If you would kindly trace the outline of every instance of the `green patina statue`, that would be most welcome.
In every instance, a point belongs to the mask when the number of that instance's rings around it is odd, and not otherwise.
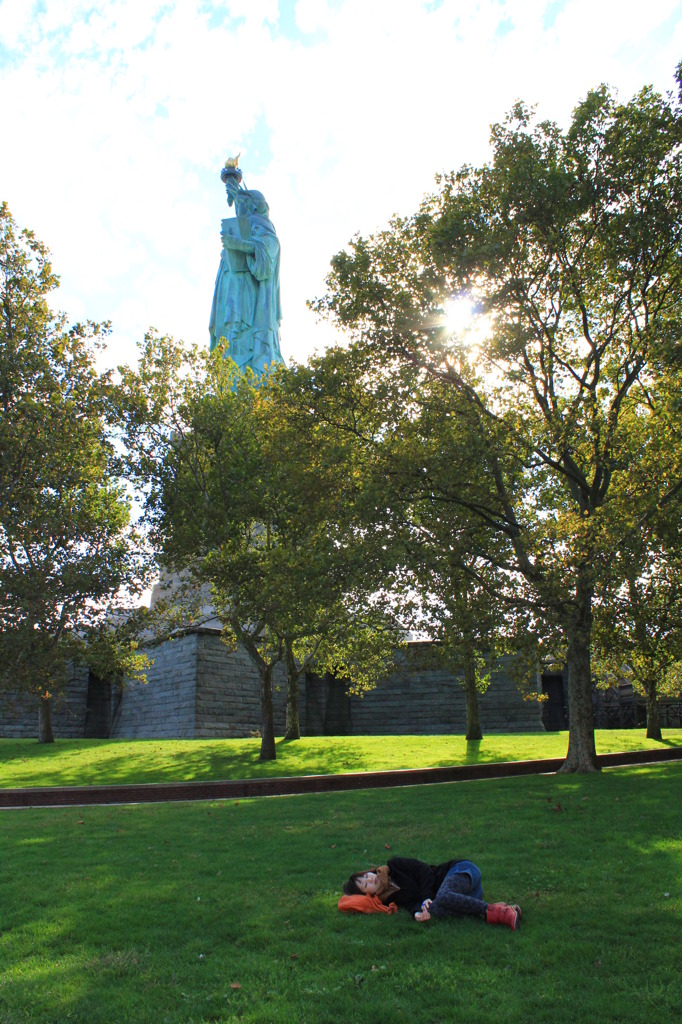
[[[222,220],[222,253],[216,279],[209,327],[211,352],[224,338],[228,344],[227,353],[243,371],[249,366],[259,377],[268,366],[283,362],[279,341],[279,326],[281,318],[279,275],[280,245],[273,225],[269,218],[269,208],[261,192],[244,188],[237,158],[228,159],[220,174],[226,187],[228,206],[235,207],[236,216]]]

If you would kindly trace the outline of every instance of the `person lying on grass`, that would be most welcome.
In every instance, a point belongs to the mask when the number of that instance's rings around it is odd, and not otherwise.
[[[371,912],[393,904],[408,909],[417,921],[424,922],[433,917],[448,917],[462,915],[479,916],[488,923],[505,925],[513,930],[518,929],[522,916],[520,906],[501,903],[488,903],[484,901],[479,868],[469,860],[453,860],[434,866],[413,858],[392,858],[387,864],[362,872],[355,872],[343,886],[344,897],[339,901],[339,909]],[[366,907],[348,897],[371,897]]]

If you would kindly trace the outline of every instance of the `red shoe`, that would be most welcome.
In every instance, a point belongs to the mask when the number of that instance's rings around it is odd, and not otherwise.
[[[518,906],[510,906],[504,903],[498,903],[494,904],[488,904],[486,915],[486,922],[492,924],[498,924],[506,926],[513,930],[518,930],[521,917],[521,912]]]

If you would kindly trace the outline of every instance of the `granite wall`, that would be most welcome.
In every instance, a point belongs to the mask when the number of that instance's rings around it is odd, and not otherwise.
[[[406,669],[396,674],[362,697],[350,697],[350,734],[462,734],[466,732],[466,702],[461,677],[442,669],[416,669],[413,673]],[[483,733],[544,731],[539,703],[524,701],[502,662],[492,674],[491,682],[486,692],[478,697],[480,723]]]
[[[120,702],[112,723],[111,737],[117,739],[194,737],[196,699],[197,633],[189,633],[147,651],[154,662],[146,673],[147,683],[128,680],[122,690]]]
[[[341,683],[329,677],[310,677],[307,699],[307,717],[305,722],[307,734],[387,735],[396,734],[462,734],[466,732],[466,700],[461,677],[443,669],[419,667],[409,655],[404,667],[362,697],[349,696]],[[508,671],[508,660],[501,659],[485,694],[479,695],[479,715],[483,733],[545,731],[541,714],[541,705],[534,701],[524,701]]]
[[[147,672],[147,684],[128,681],[122,690],[82,669],[75,670],[63,699],[56,700],[53,718],[55,737],[168,738],[244,738],[261,730],[259,677],[243,648],[232,652],[221,642],[219,630],[204,627],[149,650],[154,663]],[[299,692],[300,720],[302,735],[421,734],[464,734],[466,727],[465,697],[460,678],[442,669],[419,665],[419,645],[415,645],[403,668],[363,697],[349,696],[343,683],[331,677],[302,676]],[[539,704],[523,700],[501,661],[485,694],[479,697],[481,726],[484,733],[544,731]],[[0,698],[0,737],[37,737],[37,708],[24,701],[8,701],[6,694]],[[275,732],[279,737],[284,734],[286,707],[286,676],[283,664],[276,669],[274,685]]]
[[[73,667],[67,684],[63,692],[54,698],[52,705],[52,724],[55,737],[62,738],[81,738],[85,735],[87,712],[87,701],[89,678],[89,671],[81,667]],[[38,697],[34,695],[29,696],[6,691],[0,693],[0,738],[38,739]]]
[[[258,674],[243,648],[231,652],[222,642],[219,630],[201,629],[148,650],[154,664],[147,670],[147,684],[127,682],[122,693],[120,707],[113,723],[111,737],[116,739],[177,737],[194,738],[246,737],[261,730],[260,685]],[[281,664],[275,673],[274,690],[275,730],[280,735],[284,733],[286,708],[286,671]]]
[[[218,635],[206,632],[199,635],[197,647],[197,689],[195,731],[195,737],[245,737],[261,730],[260,679],[245,650],[241,647],[235,651],[228,650]],[[276,735],[283,735],[285,729],[286,709],[286,668],[281,664],[276,668],[273,680],[273,698],[275,729]]]

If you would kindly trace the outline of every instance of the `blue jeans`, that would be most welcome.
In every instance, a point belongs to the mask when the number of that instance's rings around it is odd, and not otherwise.
[[[473,862],[466,860],[462,860],[455,865],[448,871],[446,878],[453,874],[467,874],[471,879],[471,889],[466,895],[472,898],[480,900],[484,899],[483,895],[480,869]]]

